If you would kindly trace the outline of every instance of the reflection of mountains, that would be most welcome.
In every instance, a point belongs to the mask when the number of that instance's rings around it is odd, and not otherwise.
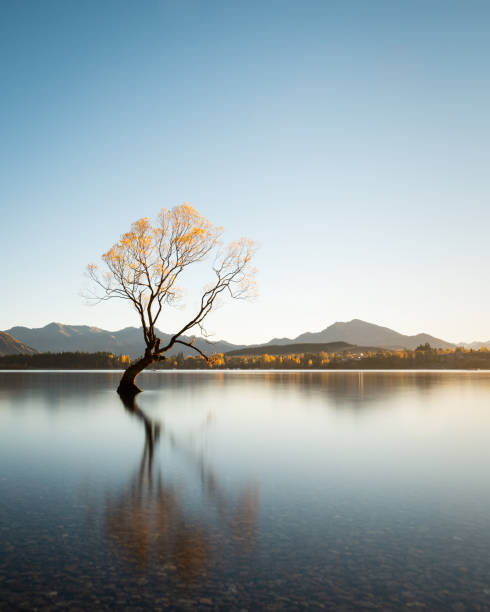
[[[490,386],[489,374],[467,371],[456,372],[424,371],[380,371],[333,371],[319,372],[289,371],[229,372],[225,371],[203,372],[144,372],[140,375],[142,386],[148,390],[163,390],[170,396],[183,393],[199,402],[207,393],[213,402],[220,401],[218,395],[224,391],[232,391],[235,397],[250,397],[251,402],[255,401],[254,394],[264,388],[264,392],[276,394],[286,393],[289,399],[296,394],[299,402],[310,396],[321,397],[334,406],[362,405],[390,400],[399,393],[432,393],[451,386],[455,388],[476,383]],[[0,391],[4,397],[10,395],[32,397],[50,409],[79,409],[81,401],[85,409],[89,409],[96,394],[105,393],[116,386],[121,374],[117,372],[13,372],[0,373]],[[116,393],[106,400],[118,402]]]
[[[477,383],[490,386],[490,379],[486,373],[466,371],[451,372],[433,371],[336,371],[332,370],[319,372],[307,371],[221,371],[197,373],[177,372],[170,373],[161,377],[157,374],[153,381],[145,380],[145,388],[149,388],[147,381],[171,391],[184,391],[190,395],[200,399],[208,396],[216,400],[216,393],[222,393],[226,398],[226,391],[231,392],[233,397],[250,398],[250,402],[259,401],[263,401],[266,394],[273,394],[274,401],[284,395],[290,400],[295,397],[302,403],[309,397],[324,399],[326,403],[337,407],[354,406],[360,409],[364,406],[391,401],[396,395],[413,393],[422,394],[437,393],[449,387],[458,388]]]
[[[391,401],[393,397],[401,393],[416,392],[422,394],[433,393],[446,384],[455,384],[455,378],[438,373],[405,371],[389,372],[361,371],[343,372],[328,371],[330,372],[289,372],[285,373],[277,372],[266,378],[267,383],[289,393],[297,393],[299,401],[307,397],[322,397],[331,405],[339,407],[355,407],[359,409],[372,404],[380,404]],[[456,375],[458,385],[465,380]]]
[[[195,454],[179,444],[177,440],[157,423],[152,421],[138,406],[133,399],[124,403],[128,411],[143,423],[145,432],[145,443],[140,464],[122,492],[107,498],[104,513],[104,535],[121,557],[132,566],[165,574],[175,572],[176,581],[188,582],[203,576],[219,564],[225,549],[232,548],[232,554],[250,555],[254,549],[255,528],[258,509],[258,490],[254,487],[244,491],[236,503],[227,496],[211,470],[206,467],[203,457]],[[197,517],[191,516],[182,498],[182,485],[177,486],[167,484],[161,470],[154,466],[155,449],[161,437],[165,438],[174,451],[180,452],[192,463],[199,476],[206,501],[206,512]],[[215,523],[205,516],[211,507],[215,512]]]
[[[21,407],[30,405],[25,400],[33,399],[36,404],[43,404],[46,409],[52,410],[72,408],[79,410],[82,404],[85,409],[91,408],[94,395],[101,393],[106,393],[116,387],[121,375],[120,372],[114,371],[110,372],[104,371],[12,371],[0,373],[0,392],[6,396],[11,395]],[[118,397],[114,393],[114,402]]]
[[[148,378],[144,380],[145,389],[156,388],[163,388],[172,396],[172,392],[187,393],[191,399],[202,400],[207,397],[213,401],[219,401],[217,395],[222,394],[222,398],[230,397],[246,399],[251,403],[264,400],[268,394],[272,394],[274,401],[280,400],[282,395],[290,401],[296,397],[299,403],[304,403],[306,398],[324,399],[327,404],[339,407],[355,406],[360,409],[364,406],[391,401],[396,395],[414,393],[423,394],[436,393],[451,387],[456,388],[473,384],[477,381],[490,387],[490,379],[488,374],[468,371],[448,372],[438,371],[372,371],[332,371],[247,371],[183,372],[171,372],[162,375],[156,374],[152,380]]]

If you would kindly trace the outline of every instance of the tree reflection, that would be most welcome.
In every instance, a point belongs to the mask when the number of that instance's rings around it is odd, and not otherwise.
[[[225,492],[213,470],[206,465],[203,457],[195,454],[139,408],[135,398],[127,398],[122,400],[127,411],[144,425],[145,441],[139,466],[121,493],[107,498],[104,513],[104,534],[114,549],[127,562],[145,571],[152,569],[164,574],[174,572],[177,581],[188,583],[205,575],[213,568],[223,562],[225,549],[232,554],[250,555],[254,549],[256,520],[258,509],[258,487],[249,488],[241,494],[236,502]],[[213,510],[214,520],[204,518],[204,511],[197,519],[189,514],[182,497],[182,489],[166,482],[161,469],[154,466],[155,450],[161,437],[171,444],[173,449],[182,453],[191,463],[199,476],[206,499],[206,511]]]

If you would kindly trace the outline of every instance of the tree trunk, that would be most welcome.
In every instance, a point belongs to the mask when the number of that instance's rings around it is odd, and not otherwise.
[[[124,373],[117,389],[118,394],[125,397],[133,397],[142,390],[135,384],[135,380],[138,374],[157,359],[150,354],[145,354],[143,357],[133,364],[128,367]]]

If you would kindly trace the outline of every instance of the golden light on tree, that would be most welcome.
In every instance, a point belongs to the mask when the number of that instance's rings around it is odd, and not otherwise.
[[[135,377],[145,368],[155,361],[163,359],[165,354],[177,344],[187,345],[208,360],[208,358],[194,343],[183,340],[183,335],[198,328],[205,336],[204,320],[212,310],[220,296],[227,295],[238,300],[255,296],[255,271],[250,263],[256,246],[250,239],[242,238],[223,248],[221,242],[222,228],[213,225],[190,205],[184,204],[169,210],[164,208],[160,211],[156,225],[152,225],[148,218],[143,218],[133,223],[129,231],[101,257],[106,265],[106,273],[101,273],[96,265],[88,265],[88,273],[95,285],[95,291],[89,296],[101,301],[116,298],[126,300],[135,308],[141,320],[146,348],[143,357],[127,367],[117,390],[122,394],[134,394],[141,390],[135,384]],[[164,308],[178,303],[182,293],[178,283],[188,266],[214,256],[212,266],[213,278],[203,290],[197,309],[188,322],[175,332],[164,346],[156,335],[155,326]]]

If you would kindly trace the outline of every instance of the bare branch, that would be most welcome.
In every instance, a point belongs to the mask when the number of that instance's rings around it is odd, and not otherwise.
[[[200,354],[208,363],[211,359],[203,352],[197,347],[194,344],[180,340],[175,340],[175,343],[181,344],[193,349],[194,350]]]

